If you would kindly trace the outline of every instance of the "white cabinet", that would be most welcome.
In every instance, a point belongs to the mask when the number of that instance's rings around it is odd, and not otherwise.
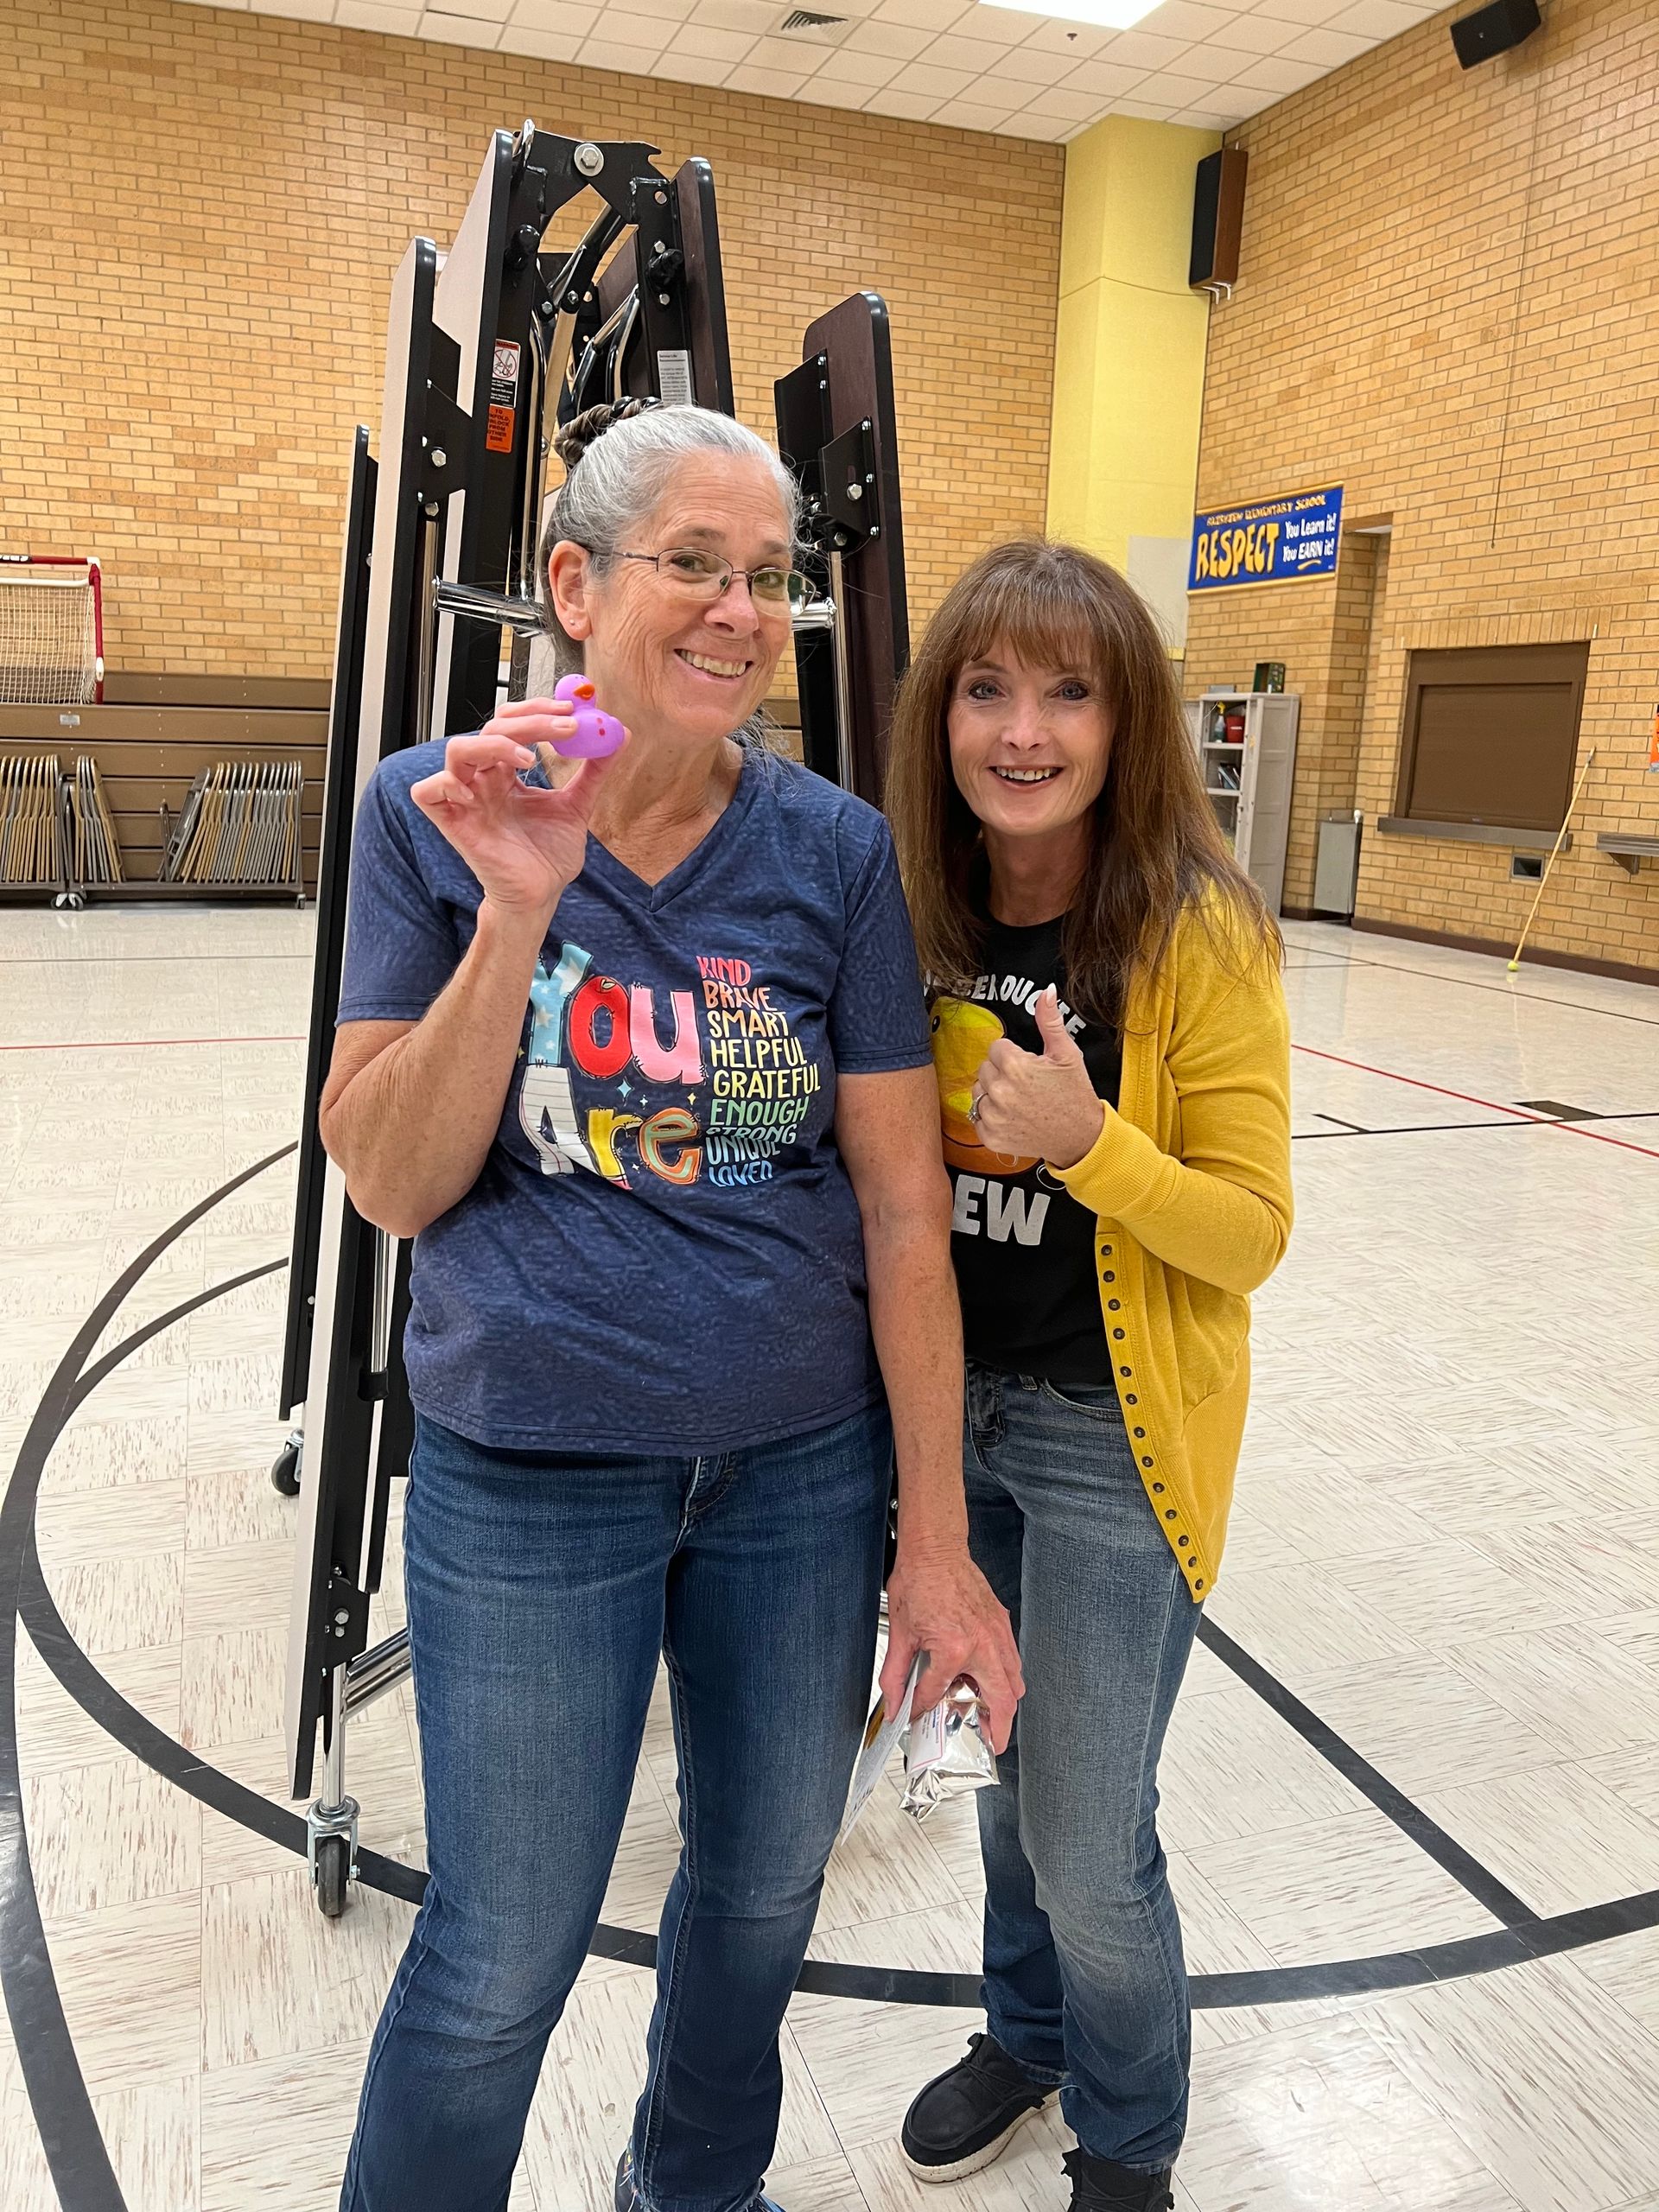
[[[1209,798],[1231,850],[1263,893],[1270,909],[1277,915],[1281,905],[1295,756],[1300,702],[1297,696],[1280,693],[1249,693],[1217,690],[1184,705]]]

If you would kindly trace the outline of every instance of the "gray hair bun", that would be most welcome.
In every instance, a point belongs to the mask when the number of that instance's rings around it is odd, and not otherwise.
[[[632,418],[659,404],[654,397],[630,397],[620,401],[597,404],[581,412],[559,429],[553,440],[553,450],[564,465],[568,473],[572,471],[594,443],[616,423]]]

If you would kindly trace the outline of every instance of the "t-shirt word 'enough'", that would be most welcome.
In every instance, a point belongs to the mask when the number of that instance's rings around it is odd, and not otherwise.
[[[868,1326],[860,1215],[833,1129],[837,1075],[893,1071],[927,1064],[928,1023],[890,835],[875,810],[791,763],[749,752],[731,803],[696,850],[653,887],[589,837],[584,869],[560,901],[532,982],[521,1048],[494,1142],[472,1191],[415,1240],[404,1363],[419,1411],[486,1446],[585,1452],[702,1453],[810,1431],[874,1403],[880,1388]],[[409,797],[411,785],[442,765],[442,744],[400,751],[381,764],[365,791],[355,827],[340,1020],[421,1019],[449,979],[474,934],[478,880]]]

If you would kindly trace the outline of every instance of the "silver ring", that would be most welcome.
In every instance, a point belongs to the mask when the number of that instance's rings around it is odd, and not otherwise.
[[[966,1117],[971,1125],[977,1123],[981,1103],[981,1098],[977,1096],[971,1097]]]

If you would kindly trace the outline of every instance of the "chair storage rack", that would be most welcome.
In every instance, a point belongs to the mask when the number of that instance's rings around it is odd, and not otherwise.
[[[310,1796],[321,1742],[323,1784],[308,1815],[308,1854],[320,1910],[341,1912],[357,1870],[358,1806],[345,1790],[348,1719],[409,1671],[406,1631],[369,1646],[369,1605],[380,1584],[391,1481],[406,1475],[414,1428],[400,1347],[409,1304],[407,1248],[359,1216],[317,1136],[317,1108],[331,1047],[344,949],[352,820],[358,796],[378,762],[397,748],[479,727],[496,709],[505,652],[511,696],[527,696],[540,639],[536,556],[556,424],[597,401],[632,396],[734,412],[713,174],[701,159],[665,175],[650,145],[560,137],[531,124],[493,134],[474,192],[447,254],[424,237],[409,245],[391,286],[384,406],[377,451],[360,425],[352,451],[321,817],[314,976],[279,1413],[296,1423],[271,1473],[277,1489],[299,1497],[284,1726],[292,1796]],[[808,326],[799,361],[774,386],[779,449],[802,486],[819,599],[796,620],[803,756],[809,767],[880,803],[893,692],[907,656],[906,606],[890,340],[885,302],[859,291]],[[574,249],[544,251],[543,236],[561,210],[591,189],[600,209]]]

